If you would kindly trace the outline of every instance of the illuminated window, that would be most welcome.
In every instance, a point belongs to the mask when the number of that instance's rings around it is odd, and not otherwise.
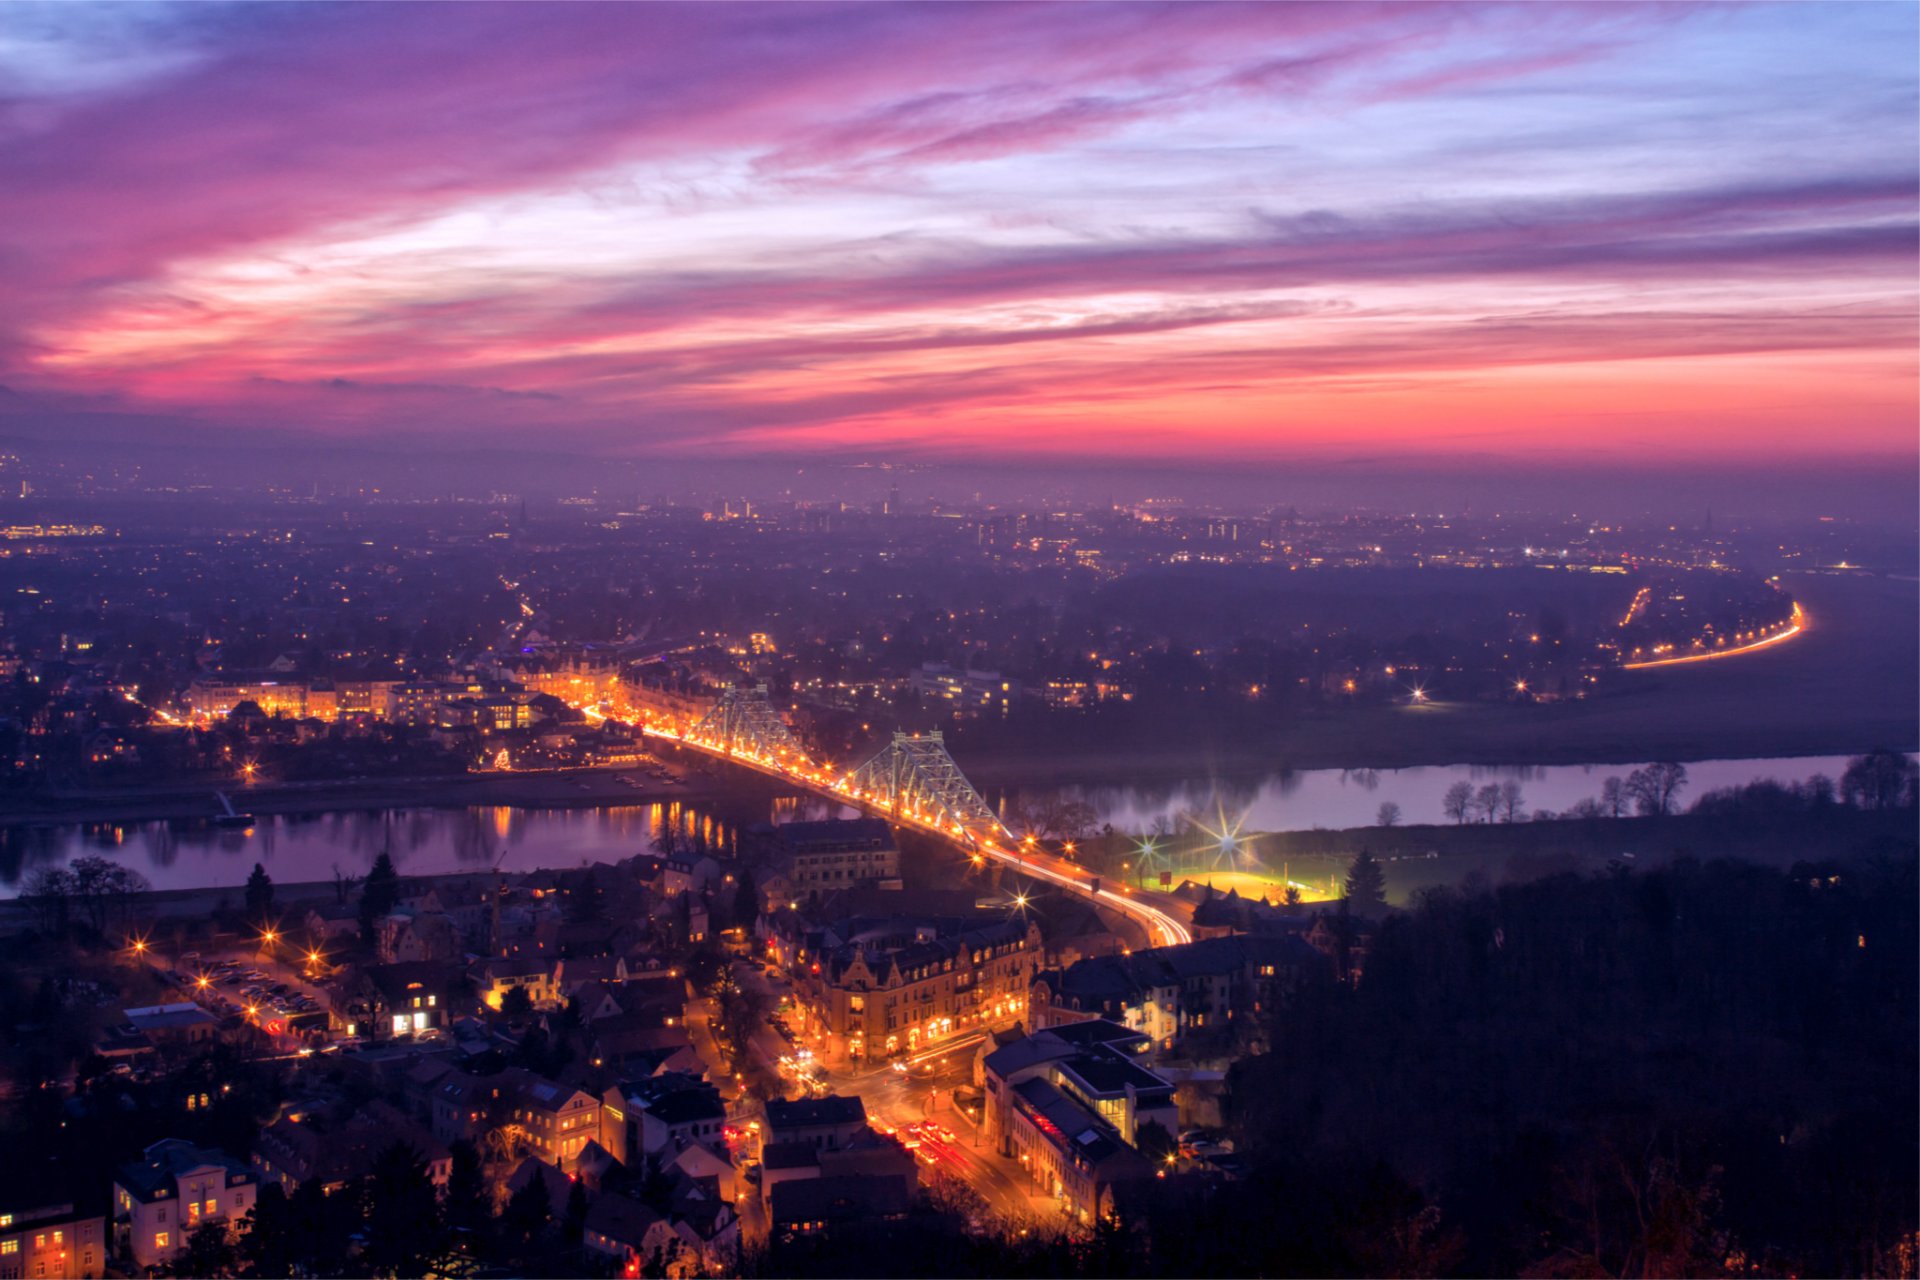
[[[57,1230],[52,1233],[52,1238],[54,1245],[58,1246],[62,1244],[64,1239],[64,1231]]]
[[[154,1237],[155,1247],[161,1249],[169,1248],[170,1238],[169,1232],[157,1232]]]
[[[35,1249],[42,1249],[46,1247],[47,1241],[47,1237],[43,1232],[35,1235]]]

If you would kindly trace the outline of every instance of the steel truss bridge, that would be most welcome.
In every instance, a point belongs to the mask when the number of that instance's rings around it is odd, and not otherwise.
[[[682,732],[646,725],[648,735],[669,739],[941,837],[960,846],[978,864],[988,857],[1119,911],[1143,926],[1152,946],[1192,941],[1190,930],[1171,914],[1142,900],[1125,884],[1118,889],[1101,887],[1100,879],[1020,844],[967,779],[947,751],[939,730],[923,736],[896,732],[891,743],[853,771],[838,774],[812,760],[770,701],[766,685],[729,687],[710,711]]]

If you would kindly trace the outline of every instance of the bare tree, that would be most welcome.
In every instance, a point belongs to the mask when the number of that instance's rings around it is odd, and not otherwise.
[[[1842,776],[1840,790],[1847,803],[1869,810],[1889,810],[1899,807],[1912,791],[1917,765],[1904,754],[1884,749],[1877,749],[1851,760]]]
[[[1660,762],[1636,770],[1627,777],[1625,790],[1633,799],[1640,814],[1644,816],[1667,816],[1674,812],[1678,793],[1687,783],[1687,771],[1684,765],[1672,762]]]
[[[1377,825],[1384,827],[1394,827],[1400,823],[1402,816],[1401,806],[1392,801],[1384,801],[1379,807],[1377,815]]]
[[[1522,789],[1517,780],[1508,779],[1500,783],[1500,812],[1502,821],[1512,823],[1519,819],[1524,801]]]
[[[1471,783],[1464,781],[1458,781],[1449,788],[1443,797],[1443,808],[1445,815],[1460,824],[1467,820],[1473,809],[1474,792]]]
[[[1481,821],[1488,823],[1495,821],[1501,802],[1501,786],[1495,783],[1489,783],[1478,789],[1474,796],[1474,807]]]
[[[1609,776],[1603,784],[1601,795],[1598,805],[1600,811],[1609,817],[1616,818],[1624,816],[1628,809],[1630,801],[1623,780],[1617,776]]]

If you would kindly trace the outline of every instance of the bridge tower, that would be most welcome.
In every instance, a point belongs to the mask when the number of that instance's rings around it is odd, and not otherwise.
[[[766,684],[762,683],[749,688],[729,685],[718,701],[684,736],[689,740],[733,756],[744,756],[778,767],[810,765],[807,752],[771,704]]]
[[[1010,839],[997,815],[966,779],[945,748],[940,730],[935,730],[925,736],[895,732],[892,743],[854,771],[843,781],[863,801],[898,817],[912,817],[932,824],[972,844],[982,839]]]

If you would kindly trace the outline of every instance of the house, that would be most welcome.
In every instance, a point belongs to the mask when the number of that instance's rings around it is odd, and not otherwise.
[[[868,1131],[864,1103],[859,1096],[830,1095],[794,1100],[770,1099],[764,1103],[764,1142],[769,1143],[800,1143],[817,1148],[834,1149],[845,1147],[856,1135]]]
[[[627,1079],[638,1079],[668,1071],[702,1071],[703,1063],[684,1027],[660,1025],[644,1015],[621,1014],[590,1021],[587,1028],[595,1065],[617,1072]]]
[[[257,1183],[250,1168],[214,1149],[199,1148],[176,1138],[149,1145],[142,1159],[122,1166],[114,1176],[113,1209],[116,1238],[138,1267],[149,1268],[170,1261],[184,1245],[187,1234],[205,1222],[224,1222],[231,1228],[248,1214],[256,1201]]]
[[[451,1170],[451,1156],[445,1145],[409,1117],[385,1102],[376,1100],[345,1114],[328,1115],[316,1112],[289,1112],[262,1131],[255,1142],[251,1161],[260,1184],[278,1183],[289,1196],[302,1183],[316,1178],[329,1194],[370,1173],[379,1157],[396,1144],[411,1147],[423,1160],[433,1184],[443,1187]]]
[[[335,1024],[344,1026],[346,1033],[375,1039],[415,1034],[449,1025],[451,999],[461,985],[456,969],[433,961],[415,961],[365,967],[348,972],[332,989]]]
[[[686,1144],[672,1160],[667,1168],[694,1179],[712,1179],[722,1200],[733,1203],[737,1198],[739,1188],[735,1165],[722,1151],[705,1141],[694,1141]]]
[[[104,1275],[107,1250],[106,1221],[103,1215],[78,1213],[73,1203],[34,1204],[31,1197],[26,1203],[9,1200],[0,1209],[0,1280],[22,1280],[49,1276],[93,1280]]]
[[[863,1224],[904,1219],[911,1206],[911,1185],[906,1178],[876,1178],[836,1176],[787,1181],[775,1186],[769,1196],[770,1232],[775,1238],[790,1241],[796,1237],[818,1234]]]
[[[304,916],[305,933],[312,942],[324,944],[349,942],[357,938],[360,930],[358,905],[354,903],[321,903],[310,906]]]
[[[176,1003],[164,1005],[129,1008],[124,1011],[127,1025],[158,1049],[199,1046],[213,1040],[221,1023],[218,1018],[194,1003]]]
[[[853,819],[784,823],[775,831],[780,853],[773,865],[795,895],[829,891],[864,884],[900,887],[899,851],[889,824],[881,819],[861,818]]]
[[[560,987],[565,962],[553,954],[523,955],[489,958],[478,965],[474,974],[480,997],[489,1008],[500,1010],[506,993],[516,988],[524,990],[535,1008],[554,1008],[563,1003]]]
[[[622,1261],[624,1274],[637,1274],[640,1263],[651,1257],[662,1256],[669,1250],[672,1232],[664,1217],[637,1200],[618,1194],[603,1194],[593,1201],[587,1213],[583,1243],[592,1252]]]
[[[1327,963],[1315,947],[1294,934],[1227,934],[1171,947],[1084,959],[1064,969],[1035,975],[1030,1009],[1036,1030],[1096,1017],[1117,1022],[1146,1035],[1164,1050],[1189,1041],[1225,1042],[1239,1028],[1255,1033],[1263,1016],[1288,999],[1310,976],[1324,971]]]
[[[675,1071],[611,1086],[602,1097],[602,1144],[625,1164],[636,1164],[640,1156],[664,1155],[668,1159],[695,1142],[724,1142],[726,1111],[717,1089],[698,1074]]]
[[[514,1091],[508,1110],[521,1145],[543,1160],[562,1169],[570,1169],[587,1144],[600,1136],[600,1101],[579,1089],[556,1083],[524,1069],[514,1068],[504,1073]]]

